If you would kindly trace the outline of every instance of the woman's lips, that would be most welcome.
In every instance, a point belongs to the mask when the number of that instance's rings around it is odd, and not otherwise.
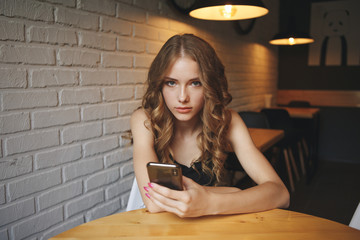
[[[176,110],[177,112],[182,113],[187,113],[191,111],[193,109],[190,107],[177,107]]]

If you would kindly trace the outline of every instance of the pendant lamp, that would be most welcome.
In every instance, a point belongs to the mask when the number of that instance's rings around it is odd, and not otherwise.
[[[261,0],[197,0],[189,10],[189,16],[200,19],[207,20],[227,21],[248,19],[260,17],[266,15],[269,11],[264,5]]]
[[[275,35],[269,42],[270,44],[275,45],[292,45],[309,44],[314,42],[314,40],[309,34],[302,32],[300,32],[296,30],[296,26],[294,18],[290,18],[287,30],[285,32],[281,32]]]

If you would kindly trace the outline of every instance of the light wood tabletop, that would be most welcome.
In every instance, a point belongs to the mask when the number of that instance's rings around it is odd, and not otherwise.
[[[260,151],[264,152],[267,150],[279,141],[284,137],[284,132],[283,130],[273,129],[250,128],[249,127],[249,132],[252,138],[255,145]]]
[[[250,240],[254,239],[279,240],[304,240],[323,240],[346,240],[356,240],[360,239],[360,231],[345,225],[325,219],[300,213],[284,210],[276,209],[268,211],[256,213],[218,216],[211,216],[196,218],[180,218],[173,214],[169,213],[160,213],[152,214],[143,209],[132,211],[119,213],[92,221],[73,228],[50,239],[55,240],[108,239],[164,239],[168,240],[175,239],[202,239],[206,240],[215,239],[245,239]]]

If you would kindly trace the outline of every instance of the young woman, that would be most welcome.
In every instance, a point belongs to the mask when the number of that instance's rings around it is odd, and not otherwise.
[[[207,42],[200,38],[190,34],[172,36],[163,46],[154,60],[149,70],[147,82],[147,90],[143,98],[142,107],[134,112],[131,118],[131,128],[133,139],[133,156],[135,175],[147,209],[151,212],[159,212],[164,211],[171,212],[181,217],[192,217],[219,214],[230,214],[252,212],[284,207],[289,206],[289,194],[283,183],[267,160],[255,146],[243,121],[235,111],[225,108],[231,100],[224,71],[224,67],[214,50]],[[148,162],[175,163],[182,166],[184,191],[177,191],[149,182],[146,166]],[[220,186],[221,181],[224,174],[224,163],[227,156],[226,151],[229,146],[233,149],[246,173],[256,182],[257,186],[244,190],[233,187]]]

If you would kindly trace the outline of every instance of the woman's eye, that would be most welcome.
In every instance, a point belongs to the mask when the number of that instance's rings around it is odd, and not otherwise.
[[[175,81],[166,81],[165,84],[169,86],[175,86],[176,85]]]
[[[193,80],[192,85],[197,87],[198,86],[202,86],[201,82],[199,81],[194,81]]]

